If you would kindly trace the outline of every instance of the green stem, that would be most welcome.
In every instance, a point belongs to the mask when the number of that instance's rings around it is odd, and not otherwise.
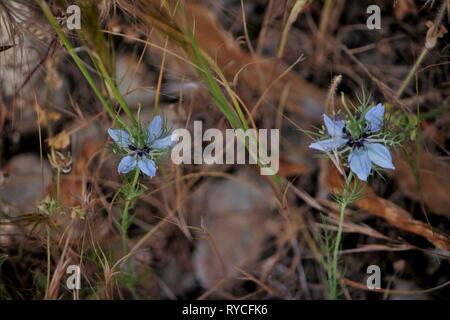
[[[335,300],[337,297],[337,275],[338,271],[339,251],[341,244],[341,240],[342,236],[345,211],[347,205],[346,201],[340,204],[339,222],[338,229],[335,240],[334,245],[332,260],[331,273],[329,276],[331,280],[330,292],[329,295],[331,300]]]
[[[132,185],[132,191],[133,197],[127,197],[122,213],[120,226],[121,230],[122,245],[123,247],[124,255],[126,255],[128,251],[128,238],[127,234],[130,223],[129,210],[133,203],[135,198],[134,195],[136,191],[136,188],[139,176],[140,170],[136,168],[135,174],[133,178]],[[127,277],[125,284],[132,294],[135,299],[139,299],[137,293],[135,289],[135,284],[134,280],[130,280]],[[130,276],[132,274],[132,270],[131,259],[127,259],[126,266],[127,272]]]
[[[134,198],[127,198],[125,202],[124,209],[123,207],[121,218],[121,225],[120,223],[121,231],[122,242],[124,253],[125,254],[128,250],[128,240],[127,233],[129,225],[129,210],[134,200]],[[134,192],[138,181],[140,170],[136,169],[132,184],[133,194]]]
[[[51,247],[50,249],[51,244],[50,237],[50,233],[49,226],[46,226],[46,230],[47,236],[46,235],[47,249],[47,267],[46,286],[46,292],[45,297],[48,298],[49,291],[50,287],[51,275]]]

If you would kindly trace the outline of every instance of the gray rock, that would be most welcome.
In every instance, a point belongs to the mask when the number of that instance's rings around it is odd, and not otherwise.
[[[21,213],[24,214],[36,211],[36,205],[38,201],[44,197],[47,192],[51,180],[50,167],[45,158],[43,165],[43,174],[42,176],[40,158],[34,154],[22,154],[12,158],[9,163],[2,171],[10,173],[0,186],[0,196],[2,211],[9,215],[16,216]]]
[[[247,263],[254,261],[260,255],[264,238],[267,234],[266,225],[269,215],[275,204],[271,188],[261,177],[252,175],[252,172],[242,171],[237,175],[241,180],[221,180],[212,182],[202,196],[204,205],[203,220],[208,232],[209,239],[200,240],[196,247],[194,255],[194,264],[198,280],[206,288],[214,286],[217,282],[226,277],[230,279],[239,275],[237,267],[242,267]]]

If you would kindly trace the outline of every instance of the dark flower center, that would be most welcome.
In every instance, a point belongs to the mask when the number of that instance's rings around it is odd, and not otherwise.
[[[142,148],[138,148],[135,146],[131,144],[128,147],[131,151],[135,152],[139,157],[141,157],[145,155],[148,155],[150,151],[150,147],[148,146],[146,146]]]
[[[347,143],[347,145],[354,149],[361,148],[364,146],[365,139],[360,139],[356,140],[350,139]]]
[[[365,131],[361,134],[359,138],[356,139],[351,136],[347,130],[345,126],[344,126],[343,130],[342,130],[346,138],[348,139],[347,144],[350,147],[354,149],[356,149],[363,148],[366,141],[366,138],[371,134],[367,129],[367,125]]]

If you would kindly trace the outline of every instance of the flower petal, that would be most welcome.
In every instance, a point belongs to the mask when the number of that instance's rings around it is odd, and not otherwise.
[[[159,139],[158,139],[151,144],[150,147],[156,149],[165,149],[170,148],[173,143],[174,139],[173,139],[172,135],[169,135],[163,138]]]
[[[368,151],[363,148],[357,148],[352,151],[349,156],[349,163],[351,171],[357,175],[360,180],[367,181],[367,178],[371,172],[372,166],[371,160],[370,160],[368,155]]]
[[[366,114],[365,115],[366,122],[370,132],[375,132],[380,131],[383,125],[384,115],[385,109],[383,104],[379,103],[377,105],[368,110]]]
[[[147,144],[151,144],[163,134],[163,122],[162,118],[158,115],[153,118],[153,119],[149,125],[147,131]]]
[[[387,169],[395,169],[395,168],[392,162],[392,157],[387,147],[381,144],[377,143],[368,143],[367,146],[369,159],[375,164],[380,167]]]
[[[138,160],[138,165],[141,171],[146,175],[152,177],[156,175],[156,165],[154,161],[144,156]]]
[[[341,120],[337,120],[333,121],[328,115],[324,114],[323,113],[324,123],[325,124],[328,134],[332,137],[338,137],[343,135],[343,130],[345,126],[345,121]]]
[[[130,155],[123,157],[118,166],[118,172],[121,174],[125,174],[129,172],[135,168],[137,164],[136,156],[134,155]]]
[[[120,146],[123,148],[128,148],[128,147],[131,143],[129,135],[127,131],[120,129],[108,129],[108,133],[111,138]]]
[[[347,141],[347,139],[340,137],[335,137],[337,138],[333,138],[317,141],[319,142],[311,143],[309,146],[310,148],[315,149],[321,151],[325,151],[327,152],[336,149],[338,149],[344,145]]]

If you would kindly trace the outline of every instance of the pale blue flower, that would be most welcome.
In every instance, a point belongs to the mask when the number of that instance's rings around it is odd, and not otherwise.
[[[160,152],[171,147],[173,142],[172,135],[165,135],[162,118],[158,115],[152,120],[147,129],[147,140],[145,146],[142,148],[138,148],[129,134],[126,130],[118,129],[108,129],[108,133],[118,146],[127,152],[127,155],[123,157],[118,166],[118,172],[121,174],[125,174],[138,167],[145,175],[152,177],[156,175],[157,167],[151,153]]]
[[[333,120],[325,114],[323,115],[325,127],[330,138],[326,139],[310,144],[310,148],[326,152],[340,149],[346,146],[350,148],[348,163],[351,170],[361,180],[366,181],[371,171],[374,164],[385,169],[395,169],[390,152],[380,139],[375,139],[374,135],[382,129],[384,117],[384,105],[380,103],[366,111],[365,118],[365,128],[358,138],[353,138],[347,130],[345,121],[341,120]]]

